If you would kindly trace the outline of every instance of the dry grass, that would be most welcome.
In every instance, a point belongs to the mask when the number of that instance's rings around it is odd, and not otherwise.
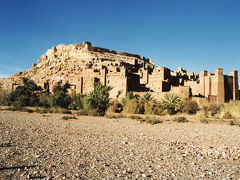
[[[222,117],[227,115],[230,114],[232,118],[236,118],[240,119],[240,103],[228,103],[224,104],[224,105],[221,110]]]

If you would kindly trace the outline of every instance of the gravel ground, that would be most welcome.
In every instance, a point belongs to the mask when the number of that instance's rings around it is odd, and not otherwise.
[[[152,125],[138,122],[134,120],[126,119],[109,119],[102,117],[78,117],[74,120],[62,120],[63,115],[55,114],[48,114],[44,115],[35,113],[15,112],[8,112],[0,111],[0,179],[114,179],[236,179],[240,178],[240,127],[220,124],[181,123],[165,122],[162,124]]]

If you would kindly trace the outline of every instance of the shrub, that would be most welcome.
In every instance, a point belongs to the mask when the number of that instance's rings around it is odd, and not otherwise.
[[[75,116],[63,116],[62,119],[65,120],[73,119],[77,119],[77,117]]]
[[[97,110],[96,109],[92,109],[87,111],[88,112],[88,116],[102,116],[103,114]]]
[[[225,103],[221,110],[225,113],[227,112],[230,113],[233,118],[240,118],[240,103]]]
[[[55,84],[53,88],[53,94],[51,94],[48,92],[43,93],[40,97],[39,100],[39,105],[44,107],[47,108],[51,107],[51,108],[55,107],[68,108],[70,104],[73,100],[70,98],[72,97],[67,94],[68,91],[67,90],[69,87],[69,85],[67,84],[62,85],[61,81]]]
[[[203,116],[206,118],[210,117],[207,115],[209,114],[208,111],[208,107],[204,106],[202,110],[203,110]]]
[[[125,106],[124,104],[123,111],[124,113],[133,114],[139,114],[143,113],[143,107],[141,103],[139,103],[137,99],[133,99],[131,100],[127,100]]]
[[[121,112],[123,108],[121,102],[120,104],[117,100],[113,100],[115,101],[111,102],[111,104],[108,108],[106,112],[111,113],[120,113]]]
[[[105,117],[112,119],[112,118],[119,119],[125,117],[121,114],[113,114],[109,113],[111,114],[106,114]]]
[[[55,99],[51,94],[47,93],[44,93],[40,96],[39,101],[39,105],[45,107],[45,108],[54,107],[56,104]]]
[[[155,125],[153,124],[163,123],[163,121],[159,119],[148,117],[147,117],[143,120],[147,123],[151,123],[149,124]]]
[[[116,111],[116,109],[114,105],[110,105],[107,110],[106,112],[109,113],[115,113]]]
[[[223,116],[223,119],[232,119],[233,118],[231,114],[229,112],[225,112]]]
[[[77,94],[73,93],[70,95],[71,99],[70,108],[74,110],[79,110],[84,108],[83,100],[86,95],[81,94]]]
[[[188,121],[188,120],[183,116],[180,116],[176,117],[172,120],[179,123],[189,122]]]
[[[146,92],[143,96],[139,97],[139,102],[143,104],[143,105],[148,102],[153,101],[153,98],[151,94],[147,92],[147,94]]]
[[[216,104],[210,104],[209,108],[208,106],[208,112],[209,110],[212,117],[213,117],[220,112],[221,106],[222,105]]]
[[[121,99],[121,102],[124,106],[128,100],[136,99],[136,97],[133,93],[132,91],[131,91],[127,93],[126,97]]]
[[[164,95],[163,106],[166,109],[168,113],[168,114],[172,115],[170,114],[174,114],[176,113],[176,109],[178,104],[180,101],[179,97],[176,94],[172,93],[168,93]]]
[[[115,107],[115,112],[119,113],[123,110],[123,106],[122,105],[118,100],[114,100],[112,105]]]
[[[154,101],[149,101],[151,102],[146,102],[144,105],[144,114],[149,115],[158,115],[162,114],[164,110],[161,104]]]
[[[77,113],[78,116],[88,116],[88,110],[82,109],[80,109]]]
[[[236,120],[230,120],[228,124],[231,125],[237,125],[238,124]]]
[[[139,120],[144,119],[142,117],[135,115],[130,115],[129,118],[131,119],[135,119]]]
[[[198,102],[196,102],[192,100],[185,100],[181,103],[181,107],[180,108],[182,112],[190,114],[196,114],[198,109],[199,109],[199,107],[197,103]]]
[[[7,90],[0,89],[0,106],[6,106],[10,105],[10,92],[6,91]]]
[[[68,92],[67,89],[69,88],[69,84],[65,83],[67,84],[62,85],[62,82],[60,81],[56,83],[53,88],[53,94],[51,98],[52,98],[52,102],[53,102],[51,106],[52,107],[57,107],[68,108],[68,106],[69,106],[71,102],[71,97],[66,93]]]
[[[91,92],[88,97],[84,99],[84,109],[90,110],[94,110],[94,111],[98,112],[99,115],[104,115],[106,110],[107,110],[109,103],[109,92],[111,88],[107,86],[104,86],[100,83],[96,83],[95,86],[94,91]]]
[[[123,118],[126,117],[122,114],[116,114],[115,117],[117,119]]]
[[[41,114],[51,113],[53,112],[49,109],[37,108],[33,111]]]
[[[20,111],[24,112],[33,113],[33,110],[31,109],[25,108],[25,107],[20,110]]]
[[[34,110],[23,107],[9,107],[3,110],[14,111],[19,111],[24,112],[33,113],[33,111]]]
[[[72,112],[67,109],[59,107],[54,107],[50,108],[51,112],[54,113],[67,114],[72,114],[70,113]]]
[[[11,104],[18,108],[25,106],[30,106],[37,105],[39,101],[37,94],[37,92],[41,90],[41,87],[37,86],[33,81],[28,78],[23,77],[21,80],[23,85],[18,87],[10,93],[10,99],[9,97]]]
[[[206,124],[210,122],[206,119],[204,118],[203,118],[201,118],[200,121],[201,123],[205,123]]]

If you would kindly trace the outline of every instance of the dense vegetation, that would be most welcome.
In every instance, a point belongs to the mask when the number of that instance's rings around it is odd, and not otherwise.
[[[30,111],[23,107],[28,106],[34,106],[36,112],[43,113],[49,112],[72,113],[68,110],[77,110],[77,115],[89,115],[93,116],[98,115],[104,115],[105,113],[112,114],[108,117],[120,117],[123,115],[114,115],[114,113],[135,114],[156,115],[175,114],[179,113],[192,114],[198,113],[200,117],[200,122],[207,123],[209,122],[208,118],[231,119],[230,124],[239,124],[236,119],[240,119],[240,103],[214,104],[204,107],[200,109],[195,101],[188,99],[182,99],[175,94],[171,93],[166,93],[162,101],[158,101],[153,98],[150,93],[146,93],[142,96],[134,95],[133,92],[128,92],[125,98],[122,98],[121,101],[115,100],[111,101],[109,97],[109,92],[111,88],[107,86],[104,86],[100,83],[96,83],[93,91],[88,94],[77,94],[74,92],[69,93],[69,85],[59,82],[55,84],[51,92],[45,91],[31,80],[27,78],[22,78],[22,85],[17,87],[16,89],[10,92],[0,89],[0,105],[5,106],[10,106],[15,110]],[[149,122],[153,124],[157,122],[161,122],[161,120],[148,117],[144,119],[138,118],[142,121]],[[188,122],[183,116],[175,119],[176,122]]]
[[[68,89],[69,91],[69,84],[62,84],[61,82],[57,82],[54,86],[51,93],[47,91],[43,91],[43,89],[35,84],[33,81],[28,78],[22,78],[22,85],[17,87],[16,89],[9,93],[9,92],[0,89],[0,105],[8,106],[9,105],[13,106],[17,110],[22,110],[26,106],[36,106],[46,108],[43,110],[38,109],[35,111],[42,112],[55,112],[68,113],[67,109],[78,110],[84,110],[90,115],[104,115],[106,111],[109,106],[109,91],[111,88],[107,86],[104,86],[100,83],[96,83],[93,91],[87,95],[78,94],[74,93],[69,94]]]

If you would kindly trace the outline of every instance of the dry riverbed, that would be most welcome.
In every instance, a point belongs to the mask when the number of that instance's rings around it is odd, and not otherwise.
[[[0,111],[0,179],[104,179],[174,179],[235,179],[240,178],[240,127],[213,123],[208,124],[194,123],[176,123],[171,121],[156,125],[152,125],[125,118],[119,119],[108,119],[104,117],[78,117],[73,120],[61,120],[64,115],[56,114],[45,114],[45,115],[34,113]]]

